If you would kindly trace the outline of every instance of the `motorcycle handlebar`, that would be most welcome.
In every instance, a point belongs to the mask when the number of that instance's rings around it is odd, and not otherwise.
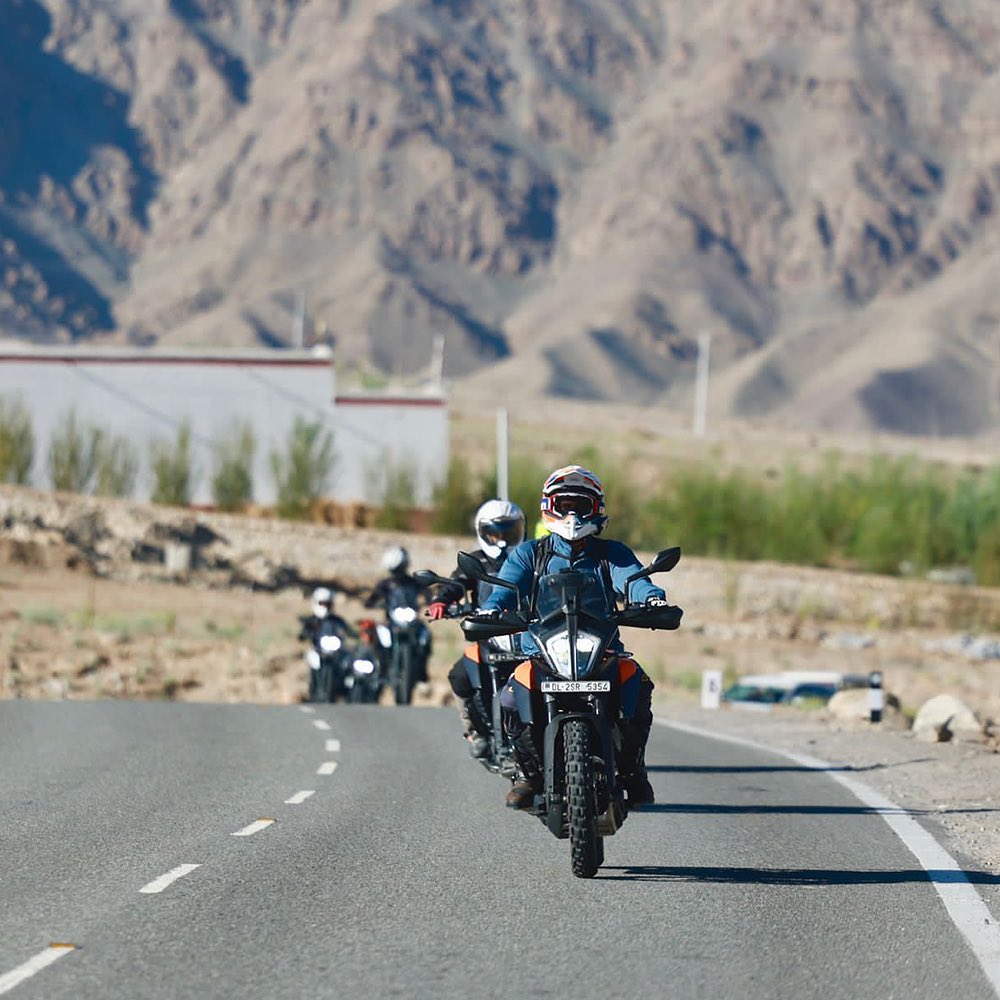
[[[684,610],[679,607],[668,605],[630,605],[612,615],[612,619],[618,626],[634,627],[651,629],[676,630],[680,625]]]
[[[473,641],[514,634],[525,631],[532,621],[522,614],[515,612],[504,612],[499,615],[473,615],[466,617],[461,626],[466,637]]]

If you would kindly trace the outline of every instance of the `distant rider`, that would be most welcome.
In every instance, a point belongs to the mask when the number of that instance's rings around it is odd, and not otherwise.
[[[536,581],[543,575],[569,567],[597,578],[605,595],[608,613],[616,607],[616,598],[624,596],[625,581],[642,568],[635,554],[623,543],[598,537],[607,523],[604,489],[596,474],[574,464],[554,471],[543,485],[540,505],[541,517],[549,532],[548,536],[523,543],[511,553],[498,575],[517,586],[524,602],[533,604]],[[618,689],[622,739],[618,764],[631,807],[653,803],[654,795],[645,767],[645,750],[652,722],[651,701],[653,683],[635,660],[624,656],[620,661]],[[538,692],[538,679],[529,661],[520,665],[501,695],[501,706],[522,775],[507,795],[507,805],[516,809],[529,808],[542,786],[540,732],[522,722],[516,706],[515,684]],[[633,603],[666,604],[665,592],[644,578],[633,582],[630,597]],[[516,609],[515,594],[496,587],[482,606],[485,613]],[[530,651],[532,640],[524,636],[525,651]],[[624,652],[619,638],[612,649]]]
[[[409,572],[409,555],[407,550],[399,545],[388,549],[383,555],[380,565],[389,574],[376,584],[364,603],[367,608],[382,607],[390,619],[393,610],[405,607],[417,610],[422,602],[423,586]],[[421,654],[414,676],[415,681],[427,681],[427,663],[431,650],[431,638],[429,629],[421,623]],[[384,657],[388,650],[382,650]],[[383,669],[388,665],[383,662]]]
[[[346,621],[333,610],[335,598],[333,590],[327,587],[316,587],[310,596],[311,614],[307,616],[300,616],[300,631],[297,639],[314,644],[321,627],[325,627],[324,634],[330,634],[329,630],[331,626],[334,632],[343,639],[347,637],[355,638],[358,634]],[[310,701],[315,700],[317,684],[317,672],[319,668],[318,656],[310,665],[308,697]]]
[[[475,514],[474,524],[479,552],[474,554],[488,574],[496,576],[511,551],[524,540],[525,533],[525,516],[520,507],[508,500],[493,499],[482,504]],[[459,713],[465,727],[465,737],[469,742],[471,755],[477,759],[487,756],[490,749],[490,720],[483,718],[483,707],[475,700],[476,691],[469,679],[469,658],[474,655],[475,644],[471,644],[455,663],[448,674],[452,689],[459,701]],[[456,568],[451,575],[454,585],[439,588],[434,602],[429,605],[426,615],[433,620],[439,620],[448,614],[449,609],[467,598],[473,607],[482,607],[493,588],[489,583],[472,579]]]

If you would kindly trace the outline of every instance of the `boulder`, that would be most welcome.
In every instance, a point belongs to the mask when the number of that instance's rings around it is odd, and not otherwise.
[[[916,737],[931,742],[946,742],[955,737],[970,739],[981,738],[983,731],[983,726],[972,710],[957,698],[951,695],[943,694],[934,697],[924,703],[918,712],[912,727]]]
[[[842,722],[870,722],[869,688],[847,688],[837,692],[826,705],[825,712],[828,718]],[[898,697],[885,691],[882,715],[882,724],[898,729],[902,722],[901,706]]]

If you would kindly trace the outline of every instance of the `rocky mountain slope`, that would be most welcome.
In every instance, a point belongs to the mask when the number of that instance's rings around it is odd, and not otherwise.
[[[339,358],[406,373],[427,364],[434,334],[445,334],[447,369],[475,393],[688,402],[699,331],[712,331],[716,413],[848,429],[884,428],[912,433],[969,434],[989,431],[1000,416],[1000,297],[994,275],[1000,260],[1000,7],[985,0],[459,0],[2,0],[0,21],[0,330],[36,340],[112,337],[138,343],[288,343],[297,306],[305,301],[307,335],[334,338]]]

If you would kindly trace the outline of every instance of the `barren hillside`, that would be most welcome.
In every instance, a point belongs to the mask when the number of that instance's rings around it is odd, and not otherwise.
[[[994,274],[1000,259],[1000,9],[993,0],[708,0],[337,0],[5,0],[0,10],[0,327],[5,333],[37,340],[111,337],[141,343],[288,343],[297,302],[306,301],[307,335],[334,338],[339,358],[404,373],[427,364],[434,334],[446,334],[448,371],[479,397],[556,395],[687,404],[698,332],[712,330],[717,414],[847,430],[878,428],[922,434],[976,434],[995,428],[1000,400],[1000,302]]]

